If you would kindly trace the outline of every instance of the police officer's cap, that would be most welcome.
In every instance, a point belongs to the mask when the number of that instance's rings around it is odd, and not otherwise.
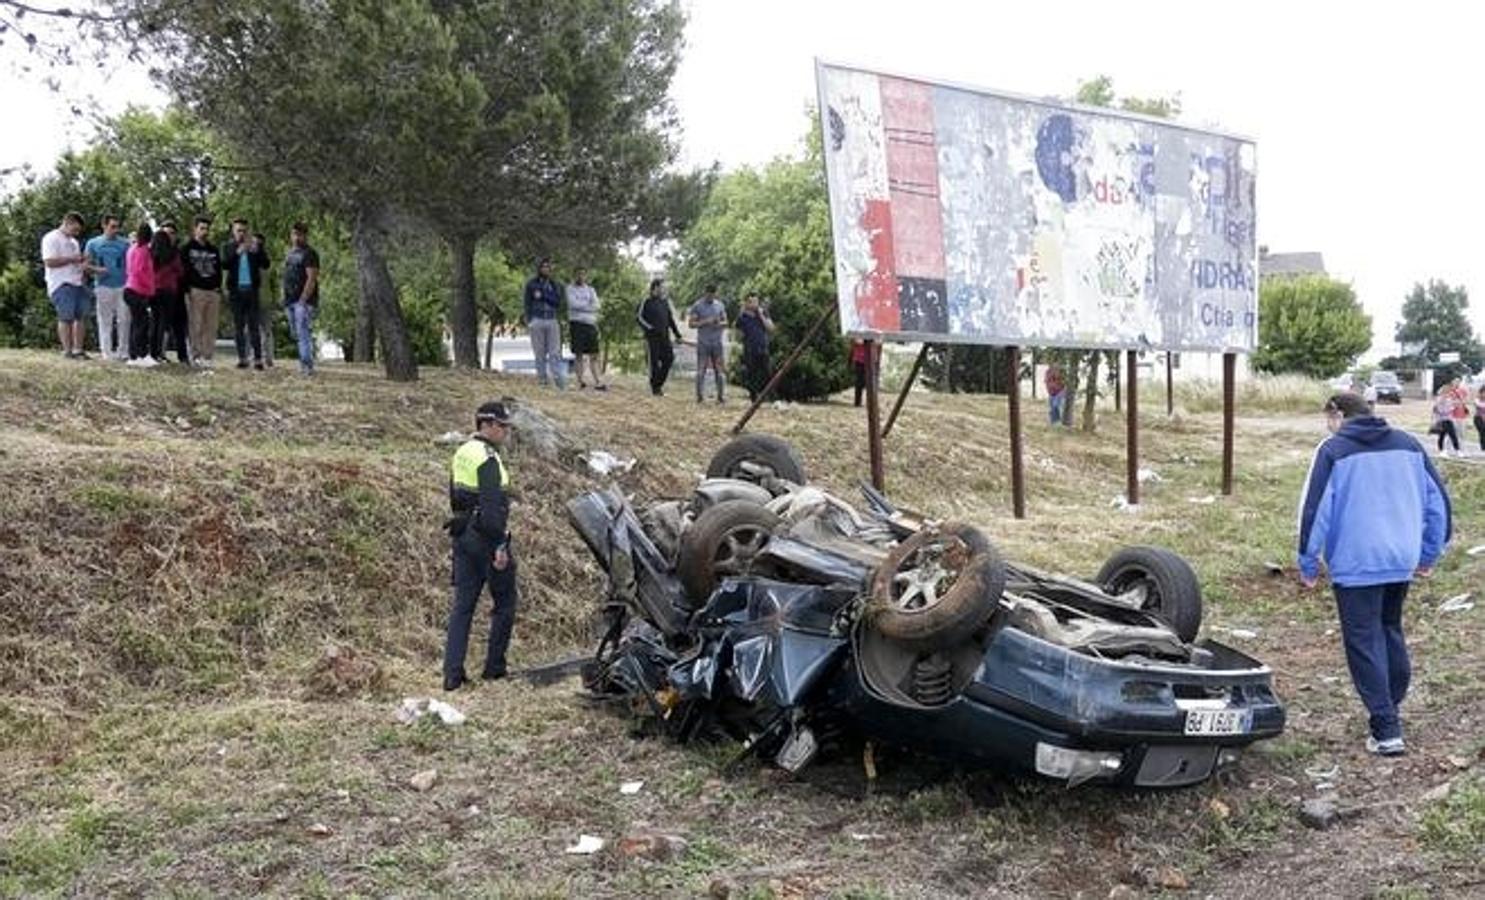
[[[481,405],[476,411],[476,420],[477,426],[490,422],[508,425],[512,423],[512,410],[508,402],[500,401],[491,401]]]

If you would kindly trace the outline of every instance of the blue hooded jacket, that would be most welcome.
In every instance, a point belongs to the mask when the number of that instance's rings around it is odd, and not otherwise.
[[[1445,486],[1422,446],[1414,437],[1371,415],[1346,419],[1338,431],[1319,446],[1300,497],[1298,554],[1299,569],[1306,578],[1316,578],[1322,553],[1333,583],[1346,588],[1409,581],[1419,566],[1432,566],[1453,534],[1451,509]]]

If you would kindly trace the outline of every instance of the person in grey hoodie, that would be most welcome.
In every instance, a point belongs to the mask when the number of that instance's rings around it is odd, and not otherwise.
[[[587,281],[587,269],[577,268],[573,282],[566,287],[570,333],[570,344],[575,357],[575,368],[580,390],[588,386],[584,378],[584,365],[586,361],[593,380],[594,390],[606,391],[607,387],[599,370],[599,334],[597,324],[600,307],[600,300],[595,290]]]

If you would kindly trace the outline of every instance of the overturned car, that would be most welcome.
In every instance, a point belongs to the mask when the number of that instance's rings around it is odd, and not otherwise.
[[[982,531],[899,510],[864,485],[864,509],[808,485],[801,462],[788,444],[766,435],[746,435],[722,447],[691,497],[635,507],[616,489],[581,494],[567,506],[572,524],[608,575],[606,632],[584,673],[585,687],[596,696],[617,700],[681,741],[725,734],[790,772],[803,768],[823,749],[851,736],[893,744],[967,764],[1019,767],[1074,784],[1092,780],[1158,788],[1192,785],[1237,760],[1242,747],[1281,733],[1286,718],[1267,667],[1234,649],[1196,637],[1201,618],[1200,582],[1184,560],[1163,548],[1131,547],[1114,554],[1091,582],[1004,562]]]

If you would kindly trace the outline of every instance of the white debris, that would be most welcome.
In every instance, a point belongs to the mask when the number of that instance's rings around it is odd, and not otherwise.
[[[1126,512],[1135,513],[1139,512],[1139,504],[1130,504],[1124,495],[1118,495],[1110,501],[1109,506]]]
[[[566,848],[564,852],[568,854],[583,855],[591,855],[602,849],[605,845],[605,841],[599,837],[585,834],[580,836],[575,844]]]
[[[400,724],[409,725],[428,715],[437,716],[443,724],[453,726],[461,725],[467,720],[467,716],[448,703],[432,698],[405,698],[395,716]]]
[[[436,445],[453,445],[462,444],[468,437],[465,433],[456,431],[447,431],[433,440]]]
[[[621,784],[619,792],[623,795],[634,795],[640,792],[644,785],[644,781],[629,781]]]
[[[1242,639],[1253,639],[1257,638],[1259,633],[1257,629],[1239,628],[1222,628],[1220,629],[1235,638]]]
[[[793,408],[794,404],[788,401],[781,400],[777,400],[770,403],[771,408],[778,411],[786,411]]]
[[[1449,598],[1440,603],[1438,607],[1440,612],[1460,612],[1467,611],[1473,608],[1475,604],[1470,598],[1473,593],[1467,592]]]
[[[885,840],[886,836],[881,834],[873,833],[860,833],[852,832],[850,835],[851,839],[858,841],[870,841]]]
[[[637,461],[633,458],[621,458],[605,450],[595,450],[587,453],[581,457],[595,474],[606,476],[615,473],[626,473],[634,467]]]
[[[1200,497],[1190,496],[1187,497],[1187,503],[1202,505],[1208,505],[1216,503],[1216,496],[1211,494]]]
[[[1146,467],[1138,469],[1137,474],[1137,482],[1142,483],[1151,482],[1155,483],[1162,482],[1165,480],[1158,472],[1151,468]]]
[[[1485,553],[1485,544],[1474,546],[1467,550],[1466,552],[1468,556],[1476,556]]]

